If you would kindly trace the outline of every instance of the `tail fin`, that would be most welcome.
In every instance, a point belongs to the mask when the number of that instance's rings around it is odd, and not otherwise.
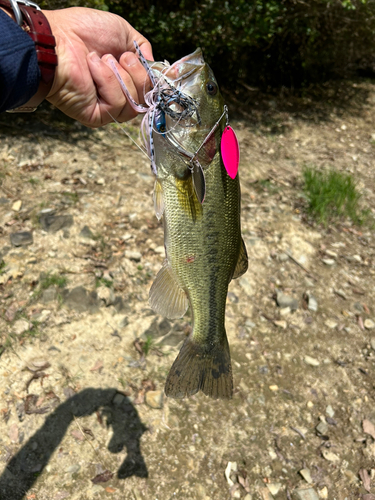
[[[201,390],[207,395],[215,399],[231,399],[233,391],[233,384],[230,354],[228,341],[225,334],[221,345],[217,345],[209,349],[195,342],[192,337],[186,339],[167,377],[165,388],[165,394],[169,397],[180,399],[194,394]]]

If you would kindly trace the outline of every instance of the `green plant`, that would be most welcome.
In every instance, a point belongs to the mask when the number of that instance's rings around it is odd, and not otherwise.
[[[142,349],[146,357],[148,355],[153,348],[155,343],[154,338],[153,340],[152,336],[148,335],[146,338],[146,339],[142,345]]]
[[[357,189],[355,181],[351,175],[331,170],[327,172],[322,172],[310,167],[305,167],[303,171],[304,185],[304,192],[308,201],[308,211],[316,221],[325,225],[332,221],[345,217],[349,218],[356,224],[361,225],[366,221],[369,215],[369,210],[361,209],[359,203],[361,196]]]
[[[96,289],[97,288],[103,285],[104,286],[108,288],[112,288],[113,284],[113,281],[103,278],[96,278],[95,285]]]
[[[50,272],[49,273],[42,275],[39,284],[38,289],[34,292],[33,297],[35,298],[39,298],[43,291],[50,287],[50,286],[54,285],[61,289],[65,287],[68,281],[67,277],[63,275],[56,273],[54,274]]]

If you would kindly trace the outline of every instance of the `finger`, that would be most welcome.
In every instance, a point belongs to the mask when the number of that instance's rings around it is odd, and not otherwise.
[[[120,64],[127,72],[130,75],[138,96],[138,102],[144,103],[144,96],[151,88],[151,83],[148,76],[146,71],[143,67],[138,58],[134,53],[130,52],[125,52],[120,59]]]
[[[109,55],[104,56],[100,59],[96,53],[90,53],[87,58],[91,75],[96,85],[98,96],[98,102],[94,112],[96,120],[100,115],[101,124],[105,124],[113,121],[112,117],[118,121],[126,121],[134,118],[137,114],[129,104],[113,71],[108,64],[108,59],[111,58],[115,61],[113,57]],[[137,94],[131,78],[123,68],[116,62],[116,66],[132,96],[136,96]]]
[[[153,55],[152,48],[151,44],[147,40],[142,37],[140,41],[137,41],[139,47],[142,53],[145,58],[146,59],[150,61],[154,61]]]

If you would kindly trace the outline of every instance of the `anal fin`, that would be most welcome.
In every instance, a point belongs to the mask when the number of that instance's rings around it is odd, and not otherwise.
[[[233,274],[232,279],[235,279],[241,276],[247,271],[248,267],[248,257],[246,247],[242,237],[241,238],[241,246],[239,255],[235,269]]]
[[[185,313],[188,307],[188,299],[184,290],[178,284],[174,276],[171,268],[167,260],[165,260],[152,285],[149,294],[149,304],[154,311],[169,319],[174,319],[181,318]]]

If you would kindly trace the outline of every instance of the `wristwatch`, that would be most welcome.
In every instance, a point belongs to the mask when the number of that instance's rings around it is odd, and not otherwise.
[[[57,57],[55,49],[56,43],[50,27],[49,22],[36,3],[26,0],[0,0],[0,6],[12,12],[18,25],[29,35],[34,42],[41,75],[38,91],[26,104],[15,109],[9,110],[9,112],[33,112],[48,94],[52,86],[57,64]]]

